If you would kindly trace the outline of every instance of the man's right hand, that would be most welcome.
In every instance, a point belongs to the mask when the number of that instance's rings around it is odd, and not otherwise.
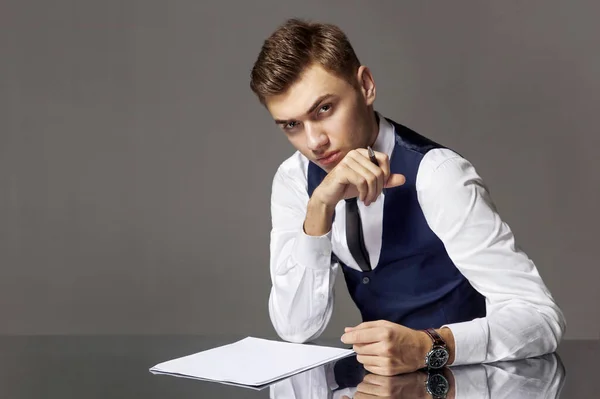
[[[303,226],[306,234],[313,236],[320,236],[326,234],[331,228],[333,212],[337,203],[343,199],[357,197],[368,206],[378,198],[384,188],[396,187],[405,183],[405,177],[401,174],[391,174],[388,155],[375,151],[375,156],[380,166],[375,165],[370,159],[366,149],[357,149],[349,152],[332,171],[328,173],[321,183],[314,191],[308,204],[306,219]]]
[[[320,185],[314,191],[311,199],[319,201],[329,207],[333,207],[343,199],[358,197],[367,206],[376,201],[384,188],[400,186],[405,183],[405,177],[400,174],[390,174],[390,167],[388,155],[375,151],[375,156],[380,166],[375,165],[370,159],[366,149],[357,149],[349,152],[324,179]]]

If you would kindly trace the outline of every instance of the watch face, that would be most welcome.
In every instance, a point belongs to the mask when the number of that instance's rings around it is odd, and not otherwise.
[[[445,348],[435,348],[428,354],[428,366],[431,368],[441,368],[447,363],[449,355]]]
[[[449,391],[449,383],[447,379],[443,375],[439,374],[435,374],[428,377],[427,386],[428,393],[435,397],[445,397]]]

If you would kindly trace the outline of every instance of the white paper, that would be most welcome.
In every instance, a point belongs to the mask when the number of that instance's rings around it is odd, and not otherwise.
[[[238,385],[259,387],[298,373],[354,354],[354,350],[313,345],[282,342],[252,337],[248,337],[237,342],[168,361],[158,364],[149,370],[154,373],[167,374]]]

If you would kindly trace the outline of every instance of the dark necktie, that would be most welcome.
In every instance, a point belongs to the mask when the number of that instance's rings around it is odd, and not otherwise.
[[[346,203],[346,238],[349,249],[352,255],[360,267],[364,271],[370,271],[371,268],[367,251],[365,246],[360,215],[357,203],[357,198],[345,199]]]

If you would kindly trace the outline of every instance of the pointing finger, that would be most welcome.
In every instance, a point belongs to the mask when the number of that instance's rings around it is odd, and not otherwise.
[[[341,339],[343,343],[348,344],[352,344],[371,343],[378,342],[382,340],[382,335],[386,332],[378,328],[368,328],[366,329],[354,330],[346,333],[342,335]]]

